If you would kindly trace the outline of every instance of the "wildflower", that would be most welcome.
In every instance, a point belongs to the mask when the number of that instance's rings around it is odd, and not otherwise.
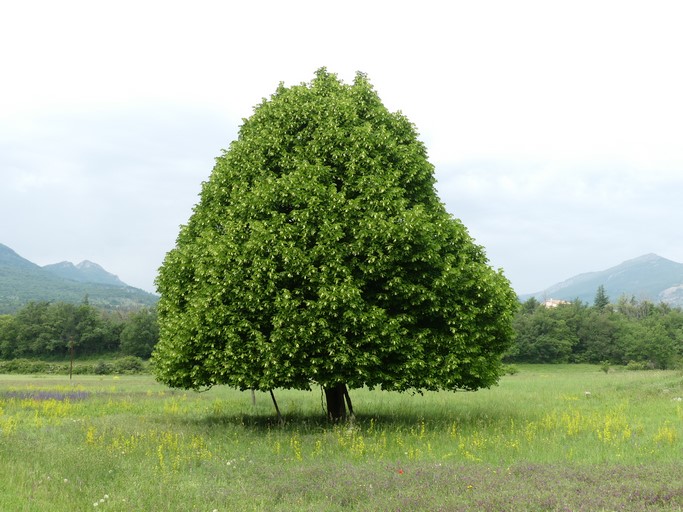
[[[404,473],[403,469],[398,469],[398,474],[402,474]]]

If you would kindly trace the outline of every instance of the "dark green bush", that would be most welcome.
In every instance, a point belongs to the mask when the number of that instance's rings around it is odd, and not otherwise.
[[[145,366],[143,361],[141,358],[134,356],[126,356],[112,361],[113,373],[130,374],[134,374],[141,373],[145,371]]]
[[[36,374],[69,375],[70,371],[74,375],[85,375],[138,374],[147,372],[147,365],[142,359],[134,356],[127,356],[109,361],[104,360],[84,362],[74,362],[72,370],[69,362],[48,362],[37,360],[24,359],[0,360],[0,374]]]
[[[114,367],[110,362],[100,361],[95,364],[93,369],[93,373],[99,375],[107,375],[113,373]]]
[[[649,370],[653,369],[653,365],[649,362],[643,361],[636,361],[630,360],[626,366],[626,369],[632,371]]]
[[[0,362],[0,372],[12,374],[24,374],[45,373],[48,366],[47,363],[40,361],[34,361],[26,359],[14,359],[12,360]]]

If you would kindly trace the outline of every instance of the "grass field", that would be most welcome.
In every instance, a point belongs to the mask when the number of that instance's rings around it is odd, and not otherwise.
[[[472,393],[431,393],[416,395],[352,390],[356,420],[336,427],[324,421],[320,389],[310,392],[275,391],[286,423],[278,425],[269,395],[257,393],[254,406],[250,394],[218,387],[203,393],[168,390],[147,376],[95,377],[0,376],[0,511],[274,511],[549,510],[683,510],[683,377],[680,372],[648,371],[601,371],[595,366],[519,366],[519,373],[504,377],[497,387]]]

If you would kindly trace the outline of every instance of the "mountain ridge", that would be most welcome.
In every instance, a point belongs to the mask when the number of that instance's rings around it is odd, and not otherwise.
[[[88,260],[84,260],[76,265],[69,261],[64,261],[57,263],[45,265],[42,268],[56,275],[79,282],[83,282],[109,284],[116,286],[129,286],[115,275],[108,272],[98,264]]]
[[[110,310],[123,309],[137,309],[141,307],[154,305],[158,301],[158,296],[128,285],[96,263],[85,260],[77,265],[70,262],[62,262],[42,267],[24,258],[9,247],[0,243],[0,314],[12,313],[29,302],[50,301],[60,301],[74,303],[80,303],[87,299],[90,304],[97,307]]]
[[[542,300],[551,298],[571,301],[576,299],[592,303],[598,287],[602,285],[611,300],[615,301],[622,296],[634,297],[639,300],[648,300],[655,303],[664,302],[674,306],[683,306],[683,264],[664,258],[652,252],[626,261],[604,270],[582,273],[553,285],[541,291],[519,296],[522,301],[532,297]]]

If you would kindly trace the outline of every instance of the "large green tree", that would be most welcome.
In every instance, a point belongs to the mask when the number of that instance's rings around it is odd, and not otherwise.
[[[168,253],[158,275],[160,339],[153,356],[157,379],[173,387],[195,389],[223,383],[241,389],[308,388],[315,384],[325,388],[329,417],[337,420],[346,414],[344,399],[347,387],[378,387],[389,390],[473,390],[496,383],[501,371],[501,355],[510,343],[516,298],[503,273],[491,269],[482,248],[475,244],[460,221],[448,214],[435,192],[433,168],[412,124],[402,114],[388,112],[364,74],[357,74],[353,84],[346,84],[322,68],[311,82],[288,88],[282,85],[243,122],[237,139],[219,158],[188,223],[182,227],[175,247]]]

